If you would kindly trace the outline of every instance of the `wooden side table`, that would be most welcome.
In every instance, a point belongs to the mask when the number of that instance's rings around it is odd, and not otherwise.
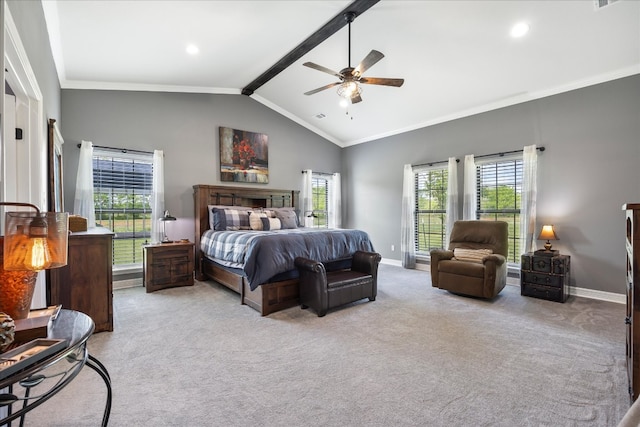
[[[570,256],[566,255],[559,255],[556,250],[552,256],[546,255],[540,255],[536,253],[528,253],[521,256],[521,295],[534,297],[559,302],[565,302],[570,294],[569,282],[570,280]]]
[[[171,287],[186,286],[190,286],[194,284],[194,250],[195,246],[193,242],[175,242],[171,243],[167,243],[148,245],[143,246],[143,263],[144,267],[143,276],[143,281],[147,293]]]

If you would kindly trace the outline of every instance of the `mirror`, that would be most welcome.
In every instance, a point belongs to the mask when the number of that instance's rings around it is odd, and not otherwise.
[[[57,125],[55,119],[49,119],[48,130],[48,181],[49,185],[48,194],[48,210],[52,212],[64,212],[63,185],[63,163],[62,146],[64,142]]]

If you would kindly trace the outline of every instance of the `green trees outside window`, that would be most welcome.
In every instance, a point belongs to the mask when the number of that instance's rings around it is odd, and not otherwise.
[[[446,220],[446,212],[448,177],[448,173],[446,168],[441,168],[415,173],[416,203],[415,228],[416,237],[415,241],[416,245],[416,252],[427,254],[433,249],[444,247]]]
[[[135,159],[118,154],[117,156],[101,155],[94,155],[93,163],[94,181],[94,202],[96,218],[96,224],[106,227],[115,233],[113,241],[113,266],[119,266],[133,264],[140,264],[142,260],[142,245],[148,242],[151,235],[151,206],[150,202],[152,191],[152,159],[150,154],[148,160],[140,159],[138,154]]]

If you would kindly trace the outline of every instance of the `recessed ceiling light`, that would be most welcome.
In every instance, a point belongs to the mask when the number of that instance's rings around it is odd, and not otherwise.
[[[186,48],[187,53],[191,55],[195,55],[199,53],[199,49],[196,45],[192,44],[188,44]]]
[[[517,38],[522,37],[527,34],[530,28],[528,24],[524,22],[519,22],[513,26],[510,33],[512,37]]]

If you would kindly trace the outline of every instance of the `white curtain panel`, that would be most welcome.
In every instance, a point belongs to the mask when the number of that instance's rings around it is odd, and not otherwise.
[[[474,155],[466,155],[464,162],[464,175],[463,198],[463,220],[476,220],[477,193],[476,172],[476,167],[474,157]]]
[[[303,181],[302,190],[300,195],[302,208],[300,212],[300,224],[305,224],[305,218],[308,213],[313,210],[312,189],[312,178],[313,178],[311,169],[306,169],[308,170],[303,170]]]
[[[153,157],[152,182],[151,211],[151,242],[156,243],[161,242],[163,238],[161,225],[159,219],[164,216],[165,205],[164,174],[163,150],[154,150]]]
[[[523,155],[523,172],[521,202],[520,225],[520,254],[535,251],[535,239],[534,235],[535,231],[536,217],[537,181],[537,149],[536,145],[524,146]]]
[[[404,164],[403,185],[402,207],[401,228],[401,249],[402,266],[405,268],[415,268],[416,264],[415,245],[414,239],[415,233],[414,217],[415,201],[415,177],[411,164]]]
[[[445,235],[444,248],[448,248],[449,244],[450,236],[453,225],[459,218],[458,203],[458,184],[457,175],[458,165],[455,157],[450,157],[448,160],[448,176],[447,197],[446,216]]]
[[[329,228],[341,228],[341,177],[340,173],[333,173],[331,181],[331,187],[329,193],[330,199],[329,203],[330,211],[328,220],[328,224]]]
[[[76,187],[73,212],[87,219],[87,227],[95,227],[95,211],[94,202],[93,179],[93,166],[92,162],[93,156],[93,149],[92,142],[88,141],[82,141],[80,151],[76,183]]]

